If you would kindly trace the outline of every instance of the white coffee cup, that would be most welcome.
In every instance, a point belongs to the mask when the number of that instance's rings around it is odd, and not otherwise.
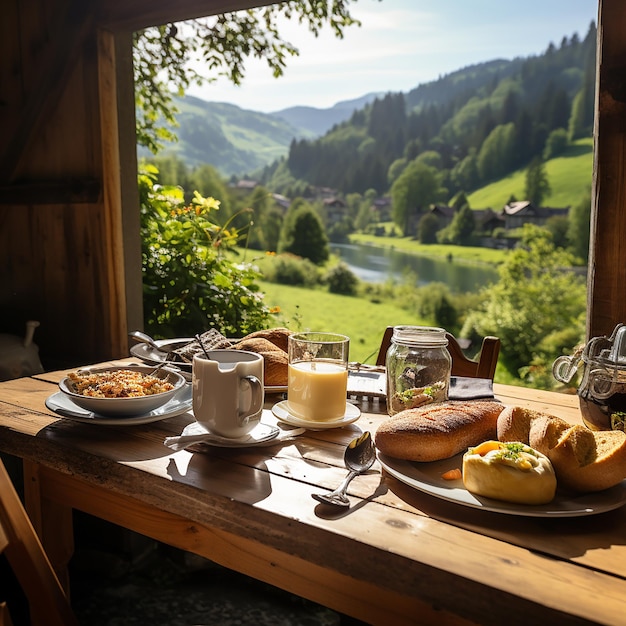
[[[193,409],[195,419],[210,432],[228,438],[238,438],[244,436],[254,429],[261,419],[264,399],[263,370],[264,363],[262,355],[242,350],[208,350],[210,360],[202,353],[194,355],[192,367]]]

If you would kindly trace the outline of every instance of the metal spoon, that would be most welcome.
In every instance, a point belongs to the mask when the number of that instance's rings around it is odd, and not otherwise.
[[[369,469],[373,464],[376,458],[375,448],[369,431],[366,431],[359,437],[351,441],[347,447],[344,454],[344,461],[346,466],[350,471],[338,488],[331,492],[326,494],[312,494],[313,498],[321,503],[344,507],[348,507],[350,503],[348,499],[345,495],[349,484],[353,478]]]
[[[145,333],[138,331],[132,331],[128,333],[131,338],[138,342],[147,344],[156,351],[162,353],[166,353],[162,348],[158,346],[154,339]]]

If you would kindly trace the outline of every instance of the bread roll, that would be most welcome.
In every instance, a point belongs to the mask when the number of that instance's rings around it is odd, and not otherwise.
[[[622,431],[592,431],[581,425],[573,425],[555,416],[521,407],[507,407],[499,416],[497,425],[498,441],[520,441],[529,445],[548,457],[554,468],[560,486],[578,492],[592,492],[604,490],[620,483],[626,476],[626,434]]]
[[[380,451],[393,457],[407,460],[427,462],[448,458],[460,453],[486,440],[495,438],[497,419],[504,406],[496,401],[450,401],[403,411],[388,419],[379,426],[375,435],[375,443]]]
[[[233,349],[249,351],[259,353],[266,352],[279,351],[283,352],[283,351],[267,339],[260,337],[254,338],[245,338],[240,340],[232,346]]]
[[[275,328],[257,331],[249,334],[244,337],[243,340],[252,339],[259,339],[257,338],[265,339],[278,348],[286,352],[288,351],[288,338],[293,332],[285,328],[278,327],[280,328]]]
[[[533,505],[546,504],[553,500],[556,491],[557,481],[551,462],[545,455],[520,442],[509,442],[488,441],[468,450],[463,457],[463,482],[466,489],[474,494],[503,501]]]
[[[260,353],[264,359],[264,384],[267,386],[287,386],[288,382],[288,358],[287,353],[281,350],[274,350]]]

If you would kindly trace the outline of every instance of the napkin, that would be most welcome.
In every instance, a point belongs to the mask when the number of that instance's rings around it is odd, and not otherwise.
[[[486,399],[494,399],[493,385],[493,381],[489,379],[453,376],[451,377],[448,396],[450,400],[463,400]]]

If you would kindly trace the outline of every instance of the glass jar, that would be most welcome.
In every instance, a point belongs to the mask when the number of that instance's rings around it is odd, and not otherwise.
[[[386,357],[387,385],[387,407],[389,415],[393,415],[403,410],[435,402],[447,401],[451,371],[451,357],[447,349],[448,343],[444,329],[435,327],[413,326],[395,326],[391,342]]]

